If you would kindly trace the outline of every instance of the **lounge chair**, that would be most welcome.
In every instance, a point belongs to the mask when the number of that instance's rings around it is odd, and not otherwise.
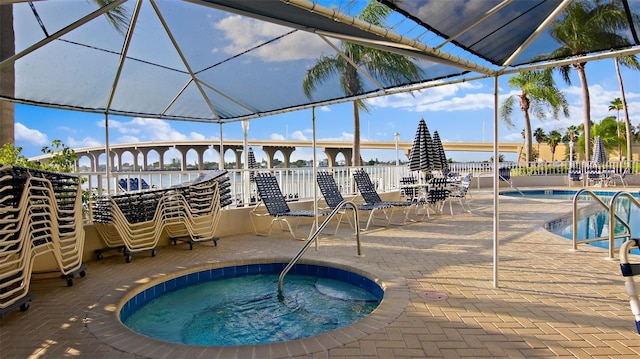
[[[272,173],[257,173],[254,178],[257,188],[258,194],[260,199],[250,213],[250,218],[256,235],[263,236],[270,236],[274,222],[279,222],[282,230],[284,230],[283,223],[285,224],[294,239],[302,240],[306,240],[307,238],[296,237],[294,230],[286,217],[297,217],[298,220],[303,217],[310,218],[316,218],[314,210],[291,210],[280,188],[276,178]],[[265,233],[258,232],[255,222],[254,217],[263,217],[268,216],[273,217],[269,226],[269,231]],[[330,213],[326,211],[319,211],[318,216],[325,216]],[[266,207],[267,212],[261,211],[261,203]],[[313,224],[309,236],[310,236],[315,228]],[[294,226],[297,230],[298,223]]]
[[[145,190],[150,189],[150,187],[146,181],[144,179],[140,178],[141,179],[135,178],[129,178],[128,181],[125,179],[120,179],[118,183],[121,190],[126,192],[128,191],[132,191]]]
[[[581,169],[577,168],[571,168],[569,171],[568,175],[569,179],[569,186],[571,186],[571,183],[574,182],[581,182],[583,181],[583,177]]]
[[[624,180],[624,179],[626,176],[626,175],[630,174],[630,169],[626,167],[622,173],[615,173],[611,174],[610,180],[612,185],[616,185],[615,184],[616,179],[619,179],[624,188],[625,186],[626,188],[626,184]]]
[[[594,169],[589,169],[587,173],[587,185],[589,185],[602,186],[603,182],[603,178],[601,170],[597,168],[592,168]]]
[[[626,291],[629,297],[630,307],[635,320],[636,331],[640,334],[640,299],[638,295],[640,284],[633,278],[638,278],[640,275],[640,263],[630,263],[630,258],[629,253],[635,247],[636,249],[640,248],[640,240],[632,238],[622,244],[619,251],[620,257],[620,266],[622,275],[624,279]]]
[[[392,208],[401,207],[405,214],[403,223],[407,222],[410,207],[414,205],[414,202],[408,201],[383,201],[377,192],[367,172],[363,170],[357,170],[352,173],[359,192],[367,205],[382,206],[388,206]],[[389,216],[389,224],[391,221],[392,212]]]
[[[470,213],[471,211],[467,201],[467,197],[471,181],[471,174],[467,174],[466,176],[462,178],[460,183],[454,187],[452,187],[450,192],[445,202],[449,202],[450,212],[453,216],[452,203],[454,200],[459,202],[463,210]]]
[[[317,182],[327,206],[332,209],[336,208],[341,203],[345,200],[338,187],[332,174],[324,171],[319,171],[317,175]],[[385,217],[388,226],[390,219],[385,210],[393,207],[391,205],[381,204],[362,204],[357,206],[357,210],[362,211],[369,211],[370,213],[365,228],[362,230],[368,230],[369,226],[372,221],[377,210],[381,210]],[[340,214],[340,218],[336,230],[337,233],[342,217],[347,210],[353,210],[353,206],[347,205],[344,211]]]

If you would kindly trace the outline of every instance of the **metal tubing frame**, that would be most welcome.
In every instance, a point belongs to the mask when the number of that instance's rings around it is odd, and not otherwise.
[[[309,238],[298,252],[285,267],[279,275],[278,284],[278,293],[281,294],[283,290],[283,286],[284,278],[290,270],[298,261],[310,246],[312,243],[316,242],[319,235],[324,229],[333,217],[342,210],[345,206],[350,205],[355,209],[353,210],[354,216],[354,220],[356,224],[359,223],[359,217],[356,205],[353,201],[347,201],[345,200],[340,203],[334,208],[323,222]],[[361,251],[360,230],[359,225],[356,226],[356,233],[355,231],[357,246],[357,256],[362,256]]]

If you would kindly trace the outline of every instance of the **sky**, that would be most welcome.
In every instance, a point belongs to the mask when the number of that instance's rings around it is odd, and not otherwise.
[[[361,113],[361,141],[393,141],[395,132],[399,133],[401,143],[413,141],[420,118],[424,118],[431,133],[437,130],[443,142],[493,142],[493,78],[435,87],[415,92],[368,99],[369,113]],[[16,104],[15,112],[15,131],[16,145],[23,148],[23,154],[28,157],[41,155],[41,147],[50,145],[52,140],[58,139],[71,148],[105,145],[105,128],[103,115]],[[213,140],[219,142],[219,125],[213,124],[109,116],[109,139],[112,144],[157,141]],[[308,109],[251,120],[248,139],[295,140],[312,140],[312,110]],[[615,116],[617,112],[609,110],[610,102],[621,95],[612,59],[589,62],[586,68],[590,88],[592,119],[596,123],[606,116]],[[316,139],[353,141],[353,116],[351,102],[317,108],[316,113]],[[571,87],[556,75],[556,84],[564,93],[570,106],[570,118],[532,120],[533,131],[539,127],[546,131],[558,130],[563,134],[568,126],[582,124],[582,104],[580,83],[574,70]],[[632,126],[640,125],[640,72],[621,68]],[[522,142],[523,116],[519,109],[515,107],[513,115],[514,128],[508,128],[499,123],[499,142]],[[488,161],[493,153],[480,153],[449,151],[446,155],[456,161]],[[392,161],[396,159],[395,150],[362,150],[362,158],[366,161],[373,159]],[[241,123],[230,123],[223,126],[223,139],[243,140]],[[500,81],[499,104],[508,96],[519,94],[517,90],[507,87],[508,76],[503,76]],[[292,160],[312,159],[312,149],[299,148],[292,155]],[[254,148],[258,162],[265,157],[262,150]],[[204,160],[217,161],[217,155],[209,154]],[[235,161],[231,152],[227,152],[225,161]],[[504,154],[507,160],[515,160],[515,154]],[[179,157],[175,154],[167,153],[168,158]],[[318,159],[326,157],[318,151]],[[402,153],[399,160],[407,160]],[[276,158],[283,159],[279,153]]]
[[[434,87],[414,92],[367,99],[369,113],[361,112],[361,141],[394,141],[394,134],[398,133],[402,142],[412,142],[419,120],[424,117],[431,133],[438,132],[444,142],[493,142],[494,115],[494,79],[485,79]],[[23,148],[23,154],[29,157],[41,155],[41,148],[58,139],[71,148],[104,146],[106,140],[104,115],[22,105],[15,106],[15,144]],[[216,35],[207,47],[198,42],[189,47],[194,59],[226,59],[285,31],[272,24],[263,24],[238,16],[229,16],[199,9],[198,14],[187,12],[189,20]],[[109,116],[109,140],[111,144],[163,141],[210,140],[218,143],[220,130],[218,124],[170,121],[156,119]],[[317,46],[330,47],[318,37],[295,34],[251,53],[251,66],[243,67],[244,71],[258,71],[260,64],[292,70],[294,62],[281,62],[290,58],[313,64],[323,52]],[[303,140],[312,138],[312,109],[308,109],[251,120],[248,139]],[[592,122],[617,113],[609,111],[610,102],[621,95],[612,59],[589,62],[586,67],[591,95]],[[351,102],[318,108],[316,112],[316,139],[353,141],[353,116]],[[580,83],[575,70],[571,74],[572,85],[568,85],[556,75],[556,84],[564,93],[570,105],[570,118],[532,120],[532,129],[541,128],[546,132],[557,130],[563,133],[568,126],[582,124],[582,104]],[[133,38],[130,52],[133,57],[160,52],[159,58],[163,65],[178,68],[174,62],[181,60],[176,56],[168,56],[165,47],[151,48],[163,31],[157,29],[148,21],[142,28],[144,32]],[[50,52],[44,52],[47,65],[38,72],[28,65],[22,81],[31,84],[47,75],[64,77],[66,72],[81,67],[82,57],[64,53],[57,68]],[[640,124],[640,73],[622,68],[630,116],[633,126]],[[120,49],[122,36],[113,37],[82,27],[64,36],[79,42],[94,40],[107,48]],[[49,80],[56,84],[56,94],[65,97],[83,96],[91,100],[95,89],[86,84]],[[523,115],[516,107],[513,113],[513,129],[499,124],[499,142],[522,142]],[[52,31],[65,25],[58,4],[43,2],[36,5],[45,24]],[[161,86],[151,89],[140,87],[123,73],[123,84],[117,90],[131,91],[121,97],[135,101],[149,93],[170,88]],[[477,153],[448,151],[447,156],[455,161],[485,161],[491,158],[491,152]],[[396,160],[395,151],[369,150],[363,149],[362,159]],[[230,123],[223,126],[224,139],[242,140],[243,134],[241,123]],[[509,74],[499,78],[499,103],[519,92],[507,86]],[[34,43],[30,32],[17,31],[16,46],[20,50]],[[312,159],[312,149],[301,148],[292,153],[292,161]],[[69,51],[64,42],[52,42],[50,51]],[[217,155],[208,150],[205,161],[218,161]],[[254,148],[257,160],[265,159],[264,153],[258,148]],[[179,157],[175,150],[165,155],[165,161]],[[215,76],[226,75],[244,77],[254,74],[228,74],[221,71]],[[90,7],[89,1],[63,2]],[[235,156],[228,150],[225,161],[235,161]],[[325,0],[330,3],[353,4],[345,0]],[[517,154],[503,154],[506,160],[516,160]],[[191,33],[183,34],[176,32],[176,37],[194,38]],[[25,6],[26,15],[33,17],[32,10]],[[253,89],[248,86],[241,91],[247,92]],[[318,152],[318,158],[323,159],[325,154]],[[183,40],[182,44],[189,46],[189,41]],[[407,160],[402,153],[399,159]],[[37,86],[29,89],[40,91]],[[107,21],[100,17],[96,21]],[[125,157],[124,162],[133,160]]]

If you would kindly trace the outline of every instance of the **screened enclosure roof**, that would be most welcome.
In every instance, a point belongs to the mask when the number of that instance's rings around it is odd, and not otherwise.
[[[393,9],[384,27],[374,26],[356,18],[368,1],[308,0],[195,0],[189,1],[167,0],[114,1],[101,8],[93,0],[45,1],[28,2],[0,0],[0,4],[11,4],[12,30],[3,17],[0,58],[0,97],[15,102],[110,114],[208,122],[226,122],[269,115],[313,106],[410,90],[468,78],[477,78],[517,70],[532,64],[547,64],[553,51],[562,45],[549,34],[550,24],[564,16],[563,11],[572,1],[550,0],[429,0],[381,1]],[[301,88],[305,75],[322,58],[348,58],[342,50],[344,41],[408,56],[420,69],[419,80],[390,80],[355,63],[361,80],[360,92],[348,97],[341,88],[339,73],[329,73],[308,98]],[[616,1],[616,5],[628,15],[626,26],[616,31],[627,40],[615,46],[588,46],[580,53],[611,57],[620,49],[626,54],[638,52],[640,45],[638,40],[640,0]],[[119,10],[126,20],[120,32],[104,15]],[[591,0],[585,6],[595,6]]]

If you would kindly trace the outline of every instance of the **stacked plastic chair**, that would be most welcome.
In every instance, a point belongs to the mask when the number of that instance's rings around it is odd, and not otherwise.
[[[82,216],[82,191],[77,177],[69,175],[20,167],[0,165],[0,315],[18,306],[25,311],[31,298],[29,290],[34,260],[40,255],[52,253],[59,268],[68,285],[73,285],[73,277],[77,274],[84,277],[86,266],[81,262],[84,243],[84,232]]]
[[[108,247],[96,251],[96,257],[101,260],[103,252],[114,249],[122,250],[127,263],[131,261],[133,252],[151,251],[151,255],[155,256],[158,243],[164,232],[168,235],[175,244],[179,240],[189,242],[191,250],[194,243],[211,240],[217,245],[217,239],[214,235],[220,218],[221,208],[231,204],[231,198],[229,178],[226,170],[214,170],[206,173],[189,184],[165,189],[155,189],[119,194],[100,198],[93,203],[94,225]]]

